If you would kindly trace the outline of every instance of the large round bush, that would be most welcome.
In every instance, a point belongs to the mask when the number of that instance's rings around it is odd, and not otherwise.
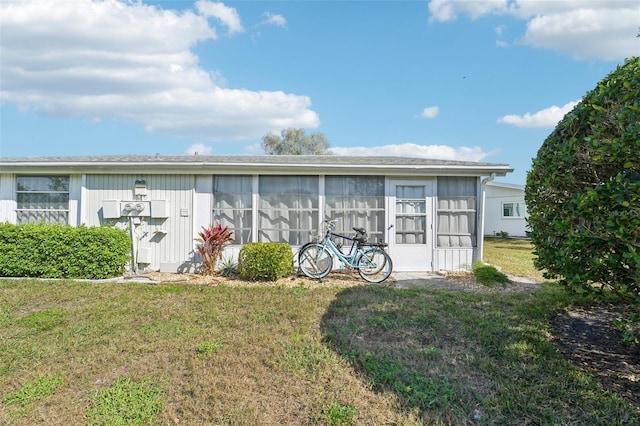
[[[567,114],[545,141],[533,162],[532,170],[528,173],[525,194],[529,215],[530,234],[537,254],[536,266],[547,271],[547,278],[558,278],[570,288],[590,291],[602,285],[627,296],[640,297],[640,58],[634,57],[626,61],[601,81],[571,112]]]

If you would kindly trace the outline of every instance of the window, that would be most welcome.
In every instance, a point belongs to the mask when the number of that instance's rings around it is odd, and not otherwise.
[[[259,194],[260,198],[258,212],[258,226],[259,240],[269,242],[287,242],[292,245],[301,245],[309,241],[318,228],[318,209],[319,189],[317,176],[259,176]]]
[[[526,208],[524,203],[520,202],[506,202],[502,203],[502,214],[503,218],[524,218],[526,214]]]
[[[426,244],[426,224],[427,222],[425,185],[414,186],[406,185],[401,186],[399,184],[396,188],[395,238],[397,244]]]
[[[69,176],[17,176],[17,223],[38,223],[42,222],[56,224],[68,224],[69,214]]]
[[[338,219],[336,232],[347,234],[352,233],[352,227],[362,227],[367,230],[370,241],[375,241],[384,237],[384,221],[385,217],[384,204],[384,178],[375,176],[326,176],[325,181],[325,219],[330,220]]]
[[[468,177],[439,177],[437,183],[438,188],[437,221],[437,247],[476,247],[476,204],[477,178]]]
[[[233,236],[235,244],[244,244],[251,241],[252,218],[252,176],[244,175],[246,176],[215,176],[213,182],[214,201],[213,212],[213,223],[220,223],[223,227],[228,226],[233,232]]]

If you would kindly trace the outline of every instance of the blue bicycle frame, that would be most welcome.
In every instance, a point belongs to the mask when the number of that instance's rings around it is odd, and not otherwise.
[[[362,228],[353,228],[357,233],[355,237],[351,237],[330,231],[335,225],[335,221],[325,221],[327,228],[323,239],[305,244],[300,250],[298,256],[298,268],[306,275],[312,278],[321,279],[331,272],[334,258],[338,258],[343,265],[357,270],[361,277],[367,281],[375,283],[381,282],[388,278],[392,271],[392,260],[383,248],[387,245],[383,243],[366,243],[366,230]],[[343,252],[340,245],[333,241],[332,236],[353,242],[348,253]]]

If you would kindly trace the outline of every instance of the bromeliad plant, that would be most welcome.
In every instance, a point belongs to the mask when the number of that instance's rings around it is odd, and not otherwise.
[[[229,230],[228,226],[223,226],[219,223],[202,229],[195,240],[198,244],[196,248],[201,257],[203,266],[202,271],[203,275],[213,275],[218,260],[222,259],[223,244],[234,241],[232,237],[233,232]]]

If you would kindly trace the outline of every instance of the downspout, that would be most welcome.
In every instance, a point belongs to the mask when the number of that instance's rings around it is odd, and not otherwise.
[[[486,188],[486,184],[494,180],[496,176],[496,173],[490,173],[492,174],[481,181],[481,210],[480,217],[479,230],[477,238],[478,242],[478,260],[483,261],[484,236],[485,218],[485,210]]]

